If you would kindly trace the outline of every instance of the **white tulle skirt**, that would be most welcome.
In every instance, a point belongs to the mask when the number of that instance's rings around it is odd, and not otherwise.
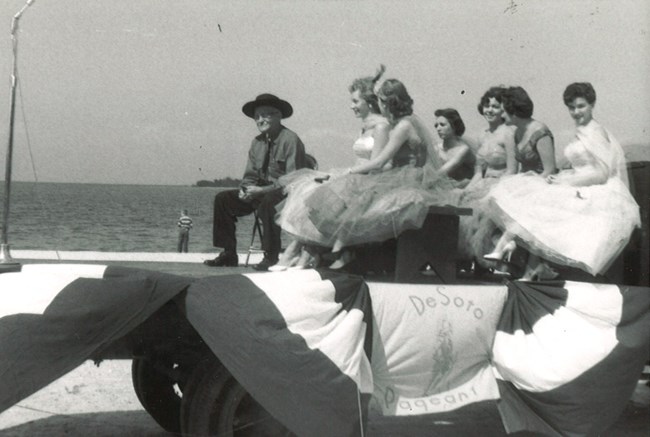
[[[451,192],[457,186],[457,182],[445,177],[430,178],[425,169],[418,167],[401,167],[375,174],[363,175],[343,175],[314,189],[304,201],[310,223],[306,228],[314,227],[326,241],[338,240],[346,246],[381,241],[396,237],[402,232],[408,229],[416,229],[422,226],[430,206],[452,204]]]
[[[279,183],[284,186],[287,197],[284,201],[282,208],[276,216],[276,222],[281,228],[295,239],[297,239],[304,243],[327,247],[331,247],[333,243],[332,236],[323,234],[316,228],[308,217],[308,211],[305,205],[305,200],[318,188],[323,185],[315,179],[327,177],[328,173],[307,169],[301,169],[281,177]]]
[[[461,216],[459,224],[458,252],[462,259],[474,260],[484,267],[489,268],[496,266],[493,261],[484,260],[483,255],[493,251],[501,232],[489,215],[487,197],[491,189],[499,182],[500,178],[496,177],[485,177],[459,192],[458,206],[472,209],[472,216]]]
[[[595,275],[604,272],[625,247],[635,227],[640,226],[639,208],[629,191],[619,178],[611,178],[604,184],[581,187],[557,184],[548,184],[540,175],[527,173],[504,177],[491,191],[488,197],[489,216],[502,228],[516,235],[518,244],[522,244],[533,253],[553,262],[579,268]]]

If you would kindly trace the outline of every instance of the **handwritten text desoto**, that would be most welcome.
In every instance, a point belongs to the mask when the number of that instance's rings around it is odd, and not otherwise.
[[[434,296],[424,297],[410,295],[409,298],[418,315],[423,315],[429,309],[434,309],[439,306],[456,308],[469,313],[478,320],[482,319],[485,316],[483,310],[479,307],[470,299],[460,296],[451,296],[445,293],[448,291],[443,287],[437,287],[436,292]]]

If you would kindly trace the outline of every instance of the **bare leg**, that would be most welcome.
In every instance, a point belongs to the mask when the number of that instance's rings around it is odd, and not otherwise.
[[[549,280],[554,279],[558,276],[558,272],[549,266],[543,259],[536,255],[530,253],[526,267],[526,271],[521,279],[526,281],[545,280]]]
[[[307,245],[303,245],[301,253],[296,262],[293,266],[289,267],[290,270],[304,269],[317,267],[320,260],[320,256],[318,252],[314,248]]]
[[[305,268],[309,267],[312,262],[313,262],[314,258],[309,251],[304,248],[303,249],[299,258],[296,264],[296,266],[301,268]]]
[[[497,243],[495,250],[491,253],[484,255],[485,259],[501,261],[504,260],[509,261],[513,251],[516,247],[514,240],[514,235],[508,232],[504,232]]]
[[[287,269],[287,268],[296,264],[301,254],[302,243],[297,240],[293,240],[287,247],[280,257],[278,263],[270,267],[268,271],[282,271]]]
[[[339,252],[343,249],[344,245],[344,243],[340,240],[337,239],[334,243],[332,248],[332,252],[334,253]]]

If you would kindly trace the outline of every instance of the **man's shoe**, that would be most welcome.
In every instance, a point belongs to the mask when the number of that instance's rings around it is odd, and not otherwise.
[[[258,264],[254,265],[253,268],[258,271],[268,271],[270,267],[276,264],[278,260],[274,260],[269,258],[264,257],[262,261]]]
[[[209,260],[205,260],[204,263],[205,265],[213,267],[238,267],[238,256],[236,253],[232,253],[222,252],[215,259]]]

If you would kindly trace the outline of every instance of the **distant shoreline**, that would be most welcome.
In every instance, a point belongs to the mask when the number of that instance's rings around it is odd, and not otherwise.
[[[192,184],[149,184],[127,183],[86,182],[72,182],[50,181],[35,181],[13,180],[12,183],[39,184],[39,183],[54,184],[76,184],[99,185],[113,185],[136,186],[171,186],[175,187],[212,188],[227,189],[240,187],[241,179],[226,178],[210,180],[200,180]],[[650,161],[650,143],[634,143],[630,144],[622,145],[625,157],[627,162],[644,161]],[[558,162],[562,158],[558,156]],[[1,199],[2,193],[0,194]]]

